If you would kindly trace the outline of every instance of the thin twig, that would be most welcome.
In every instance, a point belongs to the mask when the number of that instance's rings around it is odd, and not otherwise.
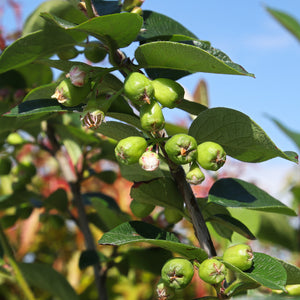
[[[186,180],[185,172],[183,168],[177,165],[170,160],[168,156],[163,147],[161,148],[170,168],[171,174],[177,185],[179,191],[183,197],[185,203],[191,218],[195,233],[201,247],[207,252],[209,257],[216,256],[216,251],[214,246],[203,216],[200,209],[190,185]]]

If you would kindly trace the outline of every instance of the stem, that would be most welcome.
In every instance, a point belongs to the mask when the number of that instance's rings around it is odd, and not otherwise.
[[[77,208],[78,212],[78,223],[79,227],[82,232],[84,237],[87,250],[92,250],[97,251],[93,236],[90,229],[86,213],[85,208],[81,195],[80,179],[78,175],[75,175],[73,171],[70,168],[69,163],[66,157],[62,152],[59,144],[55,136],[53,128],[48,124],[47,133],[53,147],[53,152],[58,162],[61,167],[61,170],[65,178],[68,182],[70,186],[73,196],[74,203]],[[107,292],[105,285],[106,278],[105,273],[102,269],[100,264],[93,265],[95,281],[99,300],[108,300]]]
[[[90,19],[95,17],[92,5],[91,0],[85,0],[85,3],[88,16]]]
[[[20,288],[22,291],[25,297],[29,300],[35,300],[33,293],[30,288],[23,275],[15,259],[13,251],[7,239],[1,224],[0,225],[0,239],[1,245],[3,248],[4,252],[8,259],[9,263],[13,269],[15,274],[15,276]]]
[[[193,192],[190,185],[186,180],[185,172],[183,168],[177,165],[170,160],[168,156],[163,147],[161,147],[163,153],[168,163],[173,179],[174,179],[187,207],[189,214],[190,214],[195,233],[201,247],[207,252],[209,257],[216,256],[216,251],[214,246],[203,216],[201,212]]]

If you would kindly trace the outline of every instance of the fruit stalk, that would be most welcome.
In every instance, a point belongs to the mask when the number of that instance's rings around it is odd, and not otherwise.
[[[174,179],[187,207],[189,213],[191,218],[195,233],[201,247],[207,252],[209,257],[216,256],[216,251],[207,227],[203,216],[198,205],[194,194],[188,182],[186,181],[186,177],[184,169],[180,166],[172,162],[169,158],[163,147],[162,148],[163,153],[168,163],[173,179]]]

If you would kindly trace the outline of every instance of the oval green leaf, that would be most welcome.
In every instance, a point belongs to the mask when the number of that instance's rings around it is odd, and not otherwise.
[[[244,208],[263,211],[284,214],[291,216],[296,216],[295,211],[285,205],[270,195],[253,184],[247,182],[239,179],[233,178],[222,178],[214,183],[209,192],[208,198],[209,202],[211,202],[227,207],[233,207]]]
[[[226,60],[216,52],[205,50],[198,46],[168,41],[159,41],[145,44],[138,47],[135,53],[136,59],[140,65],[140,67],[147,68],[165,68],[177,70],[187,71],[190,73],[202,72],[223,74],[244,75],[253,76],[253,75],[244,70],[242,67],[228,60],[225,54]]]
[[[150,224],[140,221],[131,221],[120,225],[112,230],[104,234],[98,242],[101,245],[113,245],[118,246],[132,243],[143,242],[149,243],[160,247],[170,251],[175,252],[189,259],[197,259],[200,263],[208,257],[207,253],[202,249],[192,245],[188,245],[180,243],[177,237],[173,233],[164,231]]]
[[[198,115],[191,125],[189,131],[189,135],[193,136],[197,141],[199,143],[206,141],[212,141],[221,144],[225,150],[227,154],[239,160],[247,162],[260,162],[268,160],[275,157],[280,157],[297,163],[297,154],[293,152],[286,153],[277,148],[276,146],[259,125],[258,125],[246,115],[239,111],[227,108],[219,107],[217,108],[207,109]]]

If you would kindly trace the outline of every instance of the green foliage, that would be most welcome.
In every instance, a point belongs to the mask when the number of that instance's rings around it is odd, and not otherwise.
[[[162,266],[175,254],[184,257],[190,266],[197,266],[211,256],[221,264],[222,258],[217,256],[213,240],[218,244],[218,252],[222,252],[228,241],[235,241],[237,234],[246,241],[258,238],[267,243],[272,243],[293,251],[299,251],[296,239],[299,230],[292,227],[286,218],[296,216],[295,211],[253,184],[232,177],[218,178],[217,169],[196,162],[197,151],[203,152],[199,144],[213,142],[221,145],[229,156],[244,162],[262,162],[277,157],[297,163],[298,155],[290,151],[281,151],[264,131],[244,113],[224,107],[209,108],[196,102],[183,99],[184,89],[175,80],[197,72],[238,75],[255,77],[221,51],[211,46],[210,42],[200,40],[190,31],[170,17],[151,11],[144,11],[142,16],[136,13],[121,12],[122,4],[117,1],[96,0],[83,2],[50,0],[41,4],[26,20],[22,36],[6,47],[0,56],[0,133],[1,141],[0,208],[1,212],[0,233],[0,279],[9,286],[0,289],[0,297],[15,299],[21,291],[27,299],[33,299],[33,292],[40,299],[97,299],[96,293],[103,299],[120,299],[127,294],[133,299],[153,299]],[[243,271],[224,261],[228,273],[225,284],[222,279],[213,284],[219,299],[225,299],[258,287],[286,292],[286,285],[300,284],[300,269],[296,266],[263,253],[255,252],[252,268]],[[71,48],[78,57],[95,42],[109,57],[109,67],[90,65],[80,61],[71,61],[75,56],[59,56],[63,49]],[[193,120],[189,126],[164,121],[167,110],[161,108],[158,102],[170,109],[189,113]],[[269,12],[299,39],[299,23],[287,14],[268,8]],[[154,154],[160,166],[153,171],[143,170],[138,163],[145,150]],[[61,93],[61,82],[68,83],[68,88],[77,92],[68,94],[69,104],[59,103],[52,95]],[[71,70],[74,66],[79,67],[87,88],[75,87]],[[277,126],[299,146],[299,135],[273,119]],[[207,197],[196,199],[189,182],[195,183],[207,191]],[[175,297],[190,298],[192,270],[189,280]],[[191,162],[197,170],[201,180],[194,182],[185,178],[190,169]],[[131,208],[137,203],[152,208],[146,213],[132,215]],[[127,46],[136,47],[134,57],[126,57]],[[131,158],[129,166],[119,157],[129,153]],[[159,88],[152,85],[156,78],[164,86]],[[3,230],[17,228],[18,232],[11,235]],[[62,72],[53,80],[53,68]],[[16,262],[29,257],[33,263]],[[77,290],[73,289],[66,278],[71,279]],[[90,267],[94,269],[95,279],[91,277]],[[176,144],[179,137],[184,137],[184,142]],[[210,187],[205,178],[215,181]],[[13,286],[13,276],[16,280],[18,289]],[[211,170],[203,175],[201,168]],[[299,198],[297,186],[293,195]],[[176,273],[170,275],[171,285]],[[51,59],[57,53],[60,60]],[[200,299],[217,299],[210,296]],[[165,295],[160,295],[160,299],[167,299]],[[123,146],[124,139],[130,142]],[[125,78],[120,79],[117,72]]]

